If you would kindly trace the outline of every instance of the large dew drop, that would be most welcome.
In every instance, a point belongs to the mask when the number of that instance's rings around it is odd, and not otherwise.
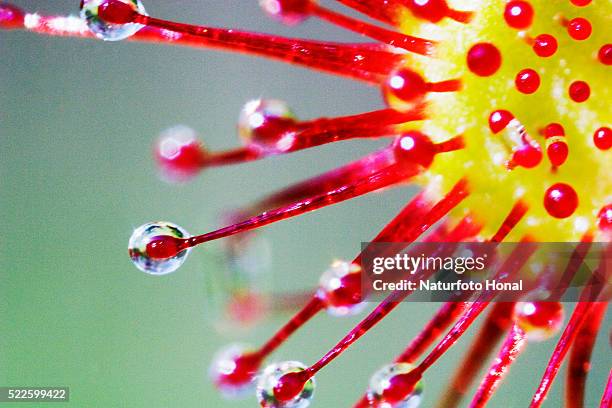
[[[155,258],[150,255],[147,250],[148,244],[155,238],[168,236],[179,239],[188,238],[190,235],[181,227],[173,223],[160,221],[152,223],[145,224],[135,230],[129,240],[128,249],[129,255],[132,261],[137,268],[146,273],[153,275],[163,275],[171,273],[178,269],[182,265],[186,259],[189,251],[188,249],[180,251],[174,256],[167,258]]]
[[[85,20],[90,30],[99,38],[105,41],[119,41],[130,37],[145,26],[136,23],[116,24],[106,22],[100,16],[100,7],[108,2],[108,0],[82,0],[80,13],[81,18]],[[135,13],[146,15],[145,8],[139,0],[119,0],[123,3],[131,7]]]
[[[286,401],[280,400],[275,394],[275,387],[277,387],[281,378],[287,374],[301,372],[307,368],[301,363],[296,361],[287,361],[279,363],[271,364],[265,368],[260,377],[257,386],[257,397],[261,406],[265,408],[305,408],[309,406],[314,396],[315,382],[314,378],[310,378],[304,385],[300,393],[290,400]]]

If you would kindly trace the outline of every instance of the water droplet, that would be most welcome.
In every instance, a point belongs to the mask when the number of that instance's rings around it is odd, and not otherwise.
[[[275,394],[275,388],[278,386],[280,378],[291,373],[299,373],[306,369],[305,365],[296,361],[286,361],[284,362],[272,364],[265,368],[261,375],[257,385],[257,397],[261,406],[265,408],[305,408],[309,406],[314,396],[315,384],[315,379],[311,378],[307,380],[299,394],[292,399],[287,401],[282,401],[277,398]]]
[[[190,235],[181,227],[173,223],[160,221],[152,223],[145,224],[135,230],[129,240],[128,249],[129,255],[132,261],[137,268],[146,273],[153,275],[164,275],[175,271],[182,265],[187,257],[189,250],[183,250],[179,252],[174,256],[163,259],[158,259],[151,257],[147,250],[147,248],[154,238],[161,237],[170,237],[178,239],[188,238]]]
[[[419,381],[415,386],[412,392],[402,399],[398,401],[394,398],[389,398],[389,394],[394,386],[394,378],[399,375],[408,374],[414,369],[413,365],[406,363],[392,363],[383,367],[373,374],[370,381],[369,390],[369,398],[373,401],[380,402],[378,406],[392,408],[416,408],[421,404],[423,388],[422,381]]]
[[[248,102],[242,109],[239,119],[239,134],[247,146],[254,147],[266,151],[285,151],[292,147],[295,134],[293,130],[296,123],[296,118],[294,114],[285,102],[279,100],[269,99],[259,99]]]
[[[331,265],[324,273],[320,279],[318,296],[325,302],[328,313],[335,316],[345,316],[355,314],[361,311],[366,304],[362,301],[361,274],[362,270],[359,265],[347,261],[336,260]]]
[[[101,18],[100,13],[100,7],[107,5],[109,0],[82,0],[80,13],[81,18],[85,20],[90,30],[99,38],[105,41],[119,41],[130,37],[145,26],[135,23],[116,24],[110,23]],[[145,9],[140,0],[115,0],[128,6],[136,13],[143,15],[147,15]]]

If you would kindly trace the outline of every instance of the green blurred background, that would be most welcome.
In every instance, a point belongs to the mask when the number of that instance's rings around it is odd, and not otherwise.
[[[151,156],[152,142],[162,129],[181,123],[194,127],[212,150],[238,146],[235,125],[241,106],[249,99],[260,97],[285,99],[302,119],[356,113],[383,107],[377,88],[253,57],[152,45],[39,37],[25,32],[0,32],[0,215],[4,233],[0,238],[0,386],[70,386],[73,407],[255,407],[255,397],[229,402],[220,397],[207,379],[207,367],[216,349],[235,340],[260,344],[289,317],[276,314],[252,329],[218,330],[219,310],[211,303],[207,283],[224,273],[219,243],[196,249],[179,272],[163,277],[147,276],[132,266],[127,256],[127,241],[134,227],[160,218],[178,223],[194,234],[218,228],[222,211],[247,204],[266,193],[366,154],[386,142],[349,142],[241,166],[207,171],[191,183],[176,186],[159,181]],[[353,259],[362,241],[370,239],[402,206],[415,190],[402,188],[372,195],[266,228],[261,234],[271,247],[271,261],[262,278],[276,291],[310,290],[334,257]],[[365,388],[370,374],[402,349],[438,306],[430,304],[405,304],[317,376],[318,386],[313,407],[348,407]],[[297,27],[287,28],[264,17],[255,0],[147,1],[149,14],[178,21],[244,28],[293,36],[351,41],[360,39],[314,20]],[[313,363],[357,322],[361,316],[340,320],[321,314],[296,335],[272,357]],[[490,405],[496,407],[526,407],[555,344],[553,340],[529,346]],[[426,374],[423,407],[433,406],[474,333],[474,329]],[[611,359],[607,336],[611,320],[607,318],[595,351],[595,362],[588,384],[588,406],[594,406],[601,396]],[[62,14],[78,12],[78,1],[16,1],[25,10]],[[545,406],[560,407],[564,378],[560,375]]]

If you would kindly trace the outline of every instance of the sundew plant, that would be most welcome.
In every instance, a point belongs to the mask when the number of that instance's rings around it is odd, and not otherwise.
[[[7,171],[17,171],[24,179],[10,178],[11,187],[30,182],[28,160],[11,157],[37,148],[35,134],[20,144],[16,135],[46,117],[33,107],[63,87],[32,90],[37,77],[19,72],[17,56],[40,64],[36,50],[54,42],[75,43],[67,69],[92,70],[80,87],[66,87],[80,118],[72,144],[93,143],[86,161],[67,150],[59,161],[51,149],[47,160],[68,180],[73,172],[90,171],[101,184],[126,161],[159,188],[145,187],[137,204],[127,200],[130,186],[140,186],[129,172],[112,179],[117,198],[96,193],[95,181],[88,193],[107,207],[122,205],[140,217],[179,216],[180,222],[103,219],[103,212],[61,209],[67,223],[80,225],[73,244],[67,226],[26,224],[26,239],[51,245],[29,251],[18,233],[7,242],[4,255],[56,257],[56,245],[67,265],[78,258],[102,271],[114,268],[120,261],[103,250],[109,242],[128,242],[128,254],[139,280],[128,291],[147,304],[114,299],[113,289],[123,275],[113,273],[103,278],[105,291],[86,291],[85,303],[97,299],[141,309],[190,302],[190,313],[173,322],[174,327],[196,327],[203,343],[223,336],[229,343],[214,354],[183,355],[180,341],[160,349],[142,347],[155,362],[147,373],[129,372],[121,398],[129,406],[140,406],[148,390],[161,385],[145,378],[163,377],[164,399],[146,406],[192,406],[193,398],[177,395],[170,370],[207,365],[182,391],[214,386],[218,395],[200,394],[201,406],[323,407],[468,407],[612,406],[610,323],[605,319],[610,293],[610,240],[612,236],[612,139],[609,84],[612,59],[612,4],[606,0],[455,0],[260,0],[257,19],[266,19],[275,34],[233,25],[231,17],[256,10],[238,1],[216,4],[226,19],[218,26],[190,17],[175,20],[172,14],[183,7],[207,8],[203,5],[173,1],[162,6],[134,0],[83,0],[62,14],[47,14],[40,5],[0,2],[1,39],[10,43],[4,68],[10,92],[19,95],[7,115]],[[497,302],[485,292],[472,299],[430,304],[401,304],[412,293],[398,290],[375,302],[362,285],[365,272],[360,242],[439,242],[441,254],[455,243],[578,243],[563,276],[571,281],[592,245],[603,247],[594,273],[574,303],[538,300],[536,295],[514,302]],[[21,317],[22,303],[34,314],[37,303],[24,279],[7,272],[6,323],[15,332],[1,345],[8,350],[36,331]],[[283,92],[283,98],[268,93],[267,87],[329,92],[317,76],[334,77],[334,103],[343,104],[338,111]],[[9,350],[0,362],[11,368],[0,381],[57,381],[63,369],[38,377],[33,370],[17,376],[15,368],[37,364]],[[122,406],[109,389],[85,398],[74,384],[74,399],[79,406]],[[207,91],[181,98],[172,95],[192,69]],[[494,275],[500,280],[520,270],[530,257],[509,256]],[[294,253],[283,253],[267,232],[294,222],[306,222],[276,238],[291,242]],[[249,70],[261,57],[296,69],[297,74]],[[235,125],[238,138],[218,138],[226,148],[213,148],[206,129],[228,129]],[[144,46],[148,61],[131,70],[122,69],[122,58]],[[218,51],[241,54],[226,58],[227,68],[209,75],[202,60],[219,58]],[[82,334],[109,338],[116,348],[123,344],[101,327],[76,325]],[[200,293],[192,297],[155,298],[177,284]],[[138,318],[117,327],[146,344]],[[83,354],[96,369],[84,369],[84,380],[110,367],[96,362],[104,356]],[[152,78],[149,63],[175,70],[175,77]],[[261,94],[246,94],[236,75],[258,84]],[[115,312],[109,307],[86,320],[110,323]],[[60,103],[49,110],[47,121],[70,115]],[[105,230],[104,223],[124,223],[125,237]],[[548,291],[547,280],[537,275],[532,294]],[[37,266],[61,276],[63,267],[58,261]],[[224,99],[243,98],[242,106],[228,113]],[[102,167],[94,149],[112,143]],[[9,219],[26,212],[9,198]],[[159,181],[148,162],[150,146],[133,147],[148,138]],[[57,310],[73,315],[77,304],[66,300]],[[310,117],[296,116],[294,102],[312,112]],[[369,108],[359,97],[358,86],[367,89]],[[334,320],[327,328],[312,325],[318,319]],[[119,137],[99,132],[110,123]],[[54,201],[53,188],[36,202]],[[192,281],[179,281],[191,263]],[[336,235],[322,246],[315,243],[331,232]],[[338,214],[322,221],[314,211]],[[199,110],[209,110],[206,123],[199,122]],[[169,328],[160,326],[155,335],[164,338]],[[197,213],[217,215],[202,223]],[[64,335],[54,340],[70,350]],[[588,285],[604,277],[596,292]],[[253,169],[272,162],[264,174]],[[168,59],[167,48],[182,50]],[[86,112],[74,100],[95,108]],[[217,203],[215,211],[206,210],[210,200]],[[200,123],[201,132],[183,123]],[[44,335],[37,346],[54,339]],[[230,174],[214,182],[214,174]],[[58,295],[52,289],[38,296]],[[266,285],[274,272],[276,284]]]

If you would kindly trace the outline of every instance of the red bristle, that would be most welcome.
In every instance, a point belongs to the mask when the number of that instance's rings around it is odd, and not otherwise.
[[[496,390],[509,369],[510,366],[522,351],[526,344],[525,332],[516,325],[514,325],[508,334],[502,348],[480,384],[469,406],[471,408],[481,408],[485,406],[493,394]]]
[[[512,325],[512,314],[515,303],[511,302],[496,302],[486,318],[470,347],[458,367],[451,381],[451,385],[446,390],[438,406],[441,408],[453,408],[459,405],[462,399],[475,381],[480,370],[493,352],[495,346]]]
[[[382,2],[379,0],[337,0],[337,1],[366,15],[374,19],[393,25],[397,23],[398,14],[402,5],[402,0],[386,0]]]
[[[608,306],[607,302],[598,302],[589,313],[584,324],[579,329],[575,340],[571,350],[567,372],[565,399],[567,408],[583,408],[585,403],[585,389],[587,377],[591,367],[591,356],[599,330]]]
[[[600,404],[600,408],[608,408],[612,407],[612,370],[611,368],[608,378]]]
[[[415,386],[422,377],[423,373],[437,361],[465,332],[469,327],[488,305],[495,294],[483,291],[475,302],[471,302],[468,308],[442,340],[437,345],[425,358],[419,365],[407,374],[400,374],[394,377],[395,382],[387,388],[390,395],[384,395],[386,401],[390,403],[399,402],[412,392]],[[514,275],[524,264],[535,250],[535,245],[530,248],[523,248],[520,252],[515,249],[508,257],[498,269],[493,279],[502,281],[509,276]]]
[[[602,278],[605,282],[609,279],[612,271],[604,266],[610,254],[611,247],[608,245],[603,253],[598,269],[592,273],[589,279],[581,293],[578,303],[555,348],[538,387],[532,398],[529,408],[537,408],[541,407],[568,351],[577,336],[580,329],[593,309],[595,309],[598,302],[593,302],[601,293],[602,287],[595,284]]]
[[[353,343],[390,313],[405,297],[409,295],[411,291],[398,291],[391,294],[386,299],[318,361],[305,370],[299,379],[303,384],[343,352]],[[466,180],[462,180],[455,185],[453,189],[424,216],[418,219],[415,225],[410,226],[404,241],[411,242],[459,204],[468,195],[467,184]],[[302,388],[293,385],[294,378],[287,378],[287,385],[283,384],[285,376],[279,380],[279,392],[283,398],[296,395]],[[441,253],[445,253],[452,248],[445,246],[440,249]],[[423,279],[429,272],[422,274]]]
[[[528,206],[522,201],[518,201],[513,207],[495,234],[490,240],[490,242],[500,242],[504,240],[510,232],[518,223],[521,220],[528,210]]]
[[[587,231],[581,238],[579,243],[575,247],[556,287],[552,289],[549,297],[551,300],[560,301],[567,290],[570,287],[573,280],[580,268],[584,263],[584,261],[592,245],[592,242],[594,238],[592,231]]]
[[[309,8],[311,13],[334,24],[387,44],[396,47],[412,52],[423,55],[430,55],[434,52],[435,46],[435,42],[389,30],[342,15],[326,8],[320,6],[313,2]]]
[[[464,311],[467,306],[467,302],[449,301],[444,304],[412,341],[406,349],[394,360],[397,362],[414,363],[425,351],[457,318]]]

